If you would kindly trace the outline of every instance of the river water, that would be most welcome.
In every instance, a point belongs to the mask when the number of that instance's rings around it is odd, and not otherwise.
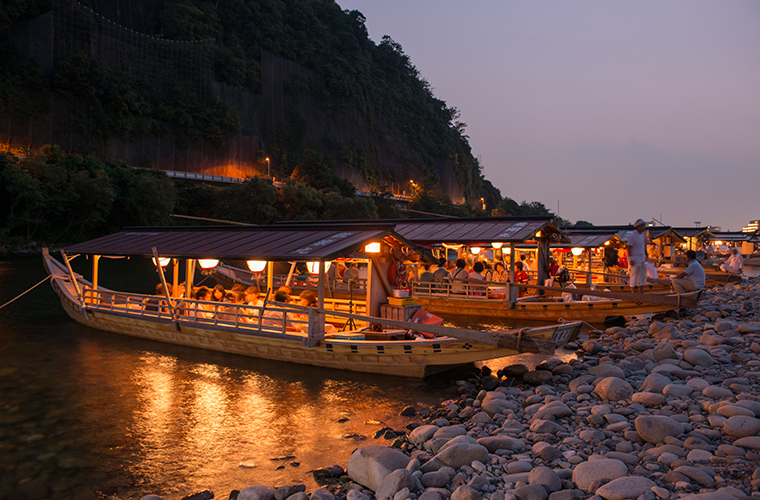
[[[399,430],[414,419],[398,416],[405,406],[429,407],[454,396],[450,377],[423,381],[286,364],[171,345],[106,333],[81,326],[68,318],[47,282],[0,311],[0,498],[79,498],[138,499],[151,492],[172,500],[208,488],[219,498],[227,498],[230,491],[255,484],[280,485],[302,482],[314,490],[313,469],[332,464],[345,466],[352,450],[361,445],[390,443],[372,435],[386,425]],[[7,302],[45,277],[40,257],[0,259],[0,304]],[[102,286],[146,292],[157,282],[149,263],[100,261]],[[87,262],[82,259],[74,268],[88,276]],[[115,265],[128,267],[114,274]]]

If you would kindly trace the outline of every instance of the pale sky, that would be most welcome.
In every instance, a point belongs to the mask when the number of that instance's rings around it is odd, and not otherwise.
[[[474,155],[479,158],[485,175],[504,195],[518,201],[540,201],[570,221],[585,220],[598,225],[631,223],[639,218],[656,218],[671,226],[718,225],[724,230],[739,230],[752,219],[760,219],[760,1],[754,0],[592,0],[337,0],[341,8],[363,12],[371,39],[378,44],[386,33],[402,46],[438,98],[460,111]]]

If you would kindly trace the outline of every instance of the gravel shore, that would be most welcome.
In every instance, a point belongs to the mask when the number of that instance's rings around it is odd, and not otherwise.
[[[577,350],[577,358],[567,363],[550,358],[531,370],[523,365],[509,366],[493,374],[487,367],[457,383],[459,397],[426,410],[404,409],[420,420],[404,429],[379,429],[376,444],[359,447],[344,466],[334,465],[313,472],[326,485],[308,494],[302,484],[273,488],[261,485],[246,487],[220,497],[241,500],[467,500],[680,499],[729,500],[760,497],[760,277],[705,290],[697,310],[628,321],[625,326],[590,331],[588,340],[567,347]],[[212,492],[202,492],[185,498],[213,498]],[[159,500],[151,494],[142,500]]]

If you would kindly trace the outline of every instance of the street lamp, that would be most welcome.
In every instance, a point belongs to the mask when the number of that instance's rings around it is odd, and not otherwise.
[[[267,163],[267,177],[269,180],[270,176],[270,159],[271,158],[267,157],[265,159]]]
[[[483,197],[481,197],[482,209],[484,212],[486,209],[486,205],[485,201]]]

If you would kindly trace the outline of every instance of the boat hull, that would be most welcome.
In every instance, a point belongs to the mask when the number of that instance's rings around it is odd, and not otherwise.
[[[82,307],[71,282],[64,276],[59,263],[45,260],[48,270],[54,275],[51,281],[65,311],[72,319],[86,326],[113,333],[174,344],[259,358],[331,368],[387,375],[422,378],[464,364],[520,354],[515,350],[449,338],[394,341],[376,341],[341,339],[320,339],[317,345],[310,347],[304,345],[305,336],[274,334],[231,326],[198,323],[193,321],[141,316],[129,311],[126,307],[121,310],[102,310],[96,306]],[[534,336],[540,338],[550,339],[558,334],[549,329]],[[572,340],[576,334],[563,341]]]
[[[664,312],[672,309],[672,307],[636,302],[602,300],[598,301],[579,301],[566,303],[560,302],[518,302],[514,308],[510,308],[509,303],[502,300],[458,300],[449,298],[443,299],[420,296],[415,296],[415,300],[431,313],[441,315],[452,314],[477,317],[555,322],[560,320],[577,321],[585,321],[591,323],[603,323],[608,316],[628,316]]]

